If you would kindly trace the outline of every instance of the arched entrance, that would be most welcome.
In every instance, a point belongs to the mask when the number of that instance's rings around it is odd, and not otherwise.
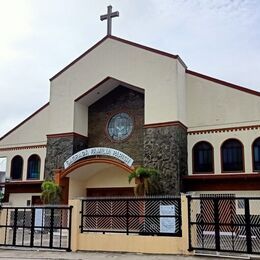
[[[60,183],[67,183],[68,190],[67,195],[68,199],[90,196],[102,197],[115,196],[134,196],[134,183],[128,184],[128,177],[129,173],[133,170],[133,167],[130,167],[121,162],[117,160],[106,158],[90,158],[78,162],[72,165],[65,170],[59,173],[59,179],[58,177]]]

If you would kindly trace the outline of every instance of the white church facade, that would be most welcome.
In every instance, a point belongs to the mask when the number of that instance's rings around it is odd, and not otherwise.
[[[198,195],[217,193],[251,196],[260,196],[260,93],[189,70],[180,57],[154,49],[113,36],[108,35],[50,79],[50,101],[16,127],[0,138],[0,157],[5,157],[7,161],[5,188],[5,200],[13,205],[24,206],[39,203],[40,187],[44,178],[53,178],[63,187],[63,204],[71,198],[90,196],[132,196],[134,183],[128,183],[128,174],[136,167],[142,165],[158,169],[164,194],[178,195],[182,192],[191,192]]]

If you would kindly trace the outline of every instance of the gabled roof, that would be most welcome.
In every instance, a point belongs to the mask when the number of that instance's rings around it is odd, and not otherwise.
[[[133,42],[114,36],[110,35],[107,35],[93,46],[73,61],[60,71],[51,78],[50,77],[50,81],[54,80],[56,78],[78,61],[81,59],[101,44],[106,40],[110,38],[111,39],[130,45],[138,48],[164,56],[171,58],[176,59],[182,64],[185,69],[187,68],[187,67],[180,57],[178,56],[180,55],[175,55],[159,50],[149,47]]]
[[[4,139],[7,136],[13,132],[29,120],[41,111],[46,108],[49,104],[49,102],[47,103],[41,107],[36,111],[20,123],[15,127],[9,131],[4,135],[0,138],[0,141]]]
[[[186,72],[187,73],[191,75],[205,79],[222,85],[235,89],[241,91],[258,96],[260,96],[260,92],[254,90],[241,86],[233,84],[229,82],[224,81],[219,79],[208,76],[197,72],[193,71],[187,69]]]

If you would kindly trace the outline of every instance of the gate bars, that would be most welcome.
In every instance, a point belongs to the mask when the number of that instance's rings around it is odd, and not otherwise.
[[[54,249],[61,249],[71,251],[71,229],[72,207],[62,206],[47,206],[25,207],[4,207],[6,206],[0,208],[0,246],[27,247],[45,248]]]
[[[82,200],[81,221],[81,233],[86,232],[119,233],[124,233],[128,234],[135,233],[141,235],[156,235],[181,236],[181,202],[180,198],[172,197],[130,197],[126,198],[118,197],[112,197],[110,198],[91,198]]]
[[[193,249],[203,250],[220,251],[244,253],[260,253],[260,197],[219,197],[215,196],[209,197],[194,197],[188,196],[189,226],[189,250],[195,250]]]

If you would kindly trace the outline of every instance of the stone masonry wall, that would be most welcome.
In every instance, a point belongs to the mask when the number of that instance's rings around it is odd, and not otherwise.
[[[63,168],[63,164],[65,160],[67,160],[70,156],[79,151],[87,148],[87,138],[85,137],[80,136],[76,134],[68,134],[67,136],[59,137],[48,137],[47,142],[47,147],[45,163],[45,178],[48,177],[52,178],[53,176],[53,171],[54,169]]]
[[[160,176],[160,182],[162,186],[164,194],[171,195],[179,195],[181,188],[181,176],[187,175],[187,135],[186,130],[179,126],[163,126],[165,127],[147,128],[144,129],[144,165],[159,170]]]
[[[98,146],[103,147],[107,147],[117,149],[125,153],[134,159],[134,165],[141,165],[143,162],[143,136],[144,114],[144,96],[143,94],[127,88],[125,87],[119,86],[105,96],[89,107],[89,115],[88,142],[88,147],[94,147]],[[114,141],[110,139],[107,133],[107,125],[110,119],[114,115],[120,112],[125,112],[129,114],[132,118],[134,122],[134,126],[132,134],[125,140],[121,141]]]

